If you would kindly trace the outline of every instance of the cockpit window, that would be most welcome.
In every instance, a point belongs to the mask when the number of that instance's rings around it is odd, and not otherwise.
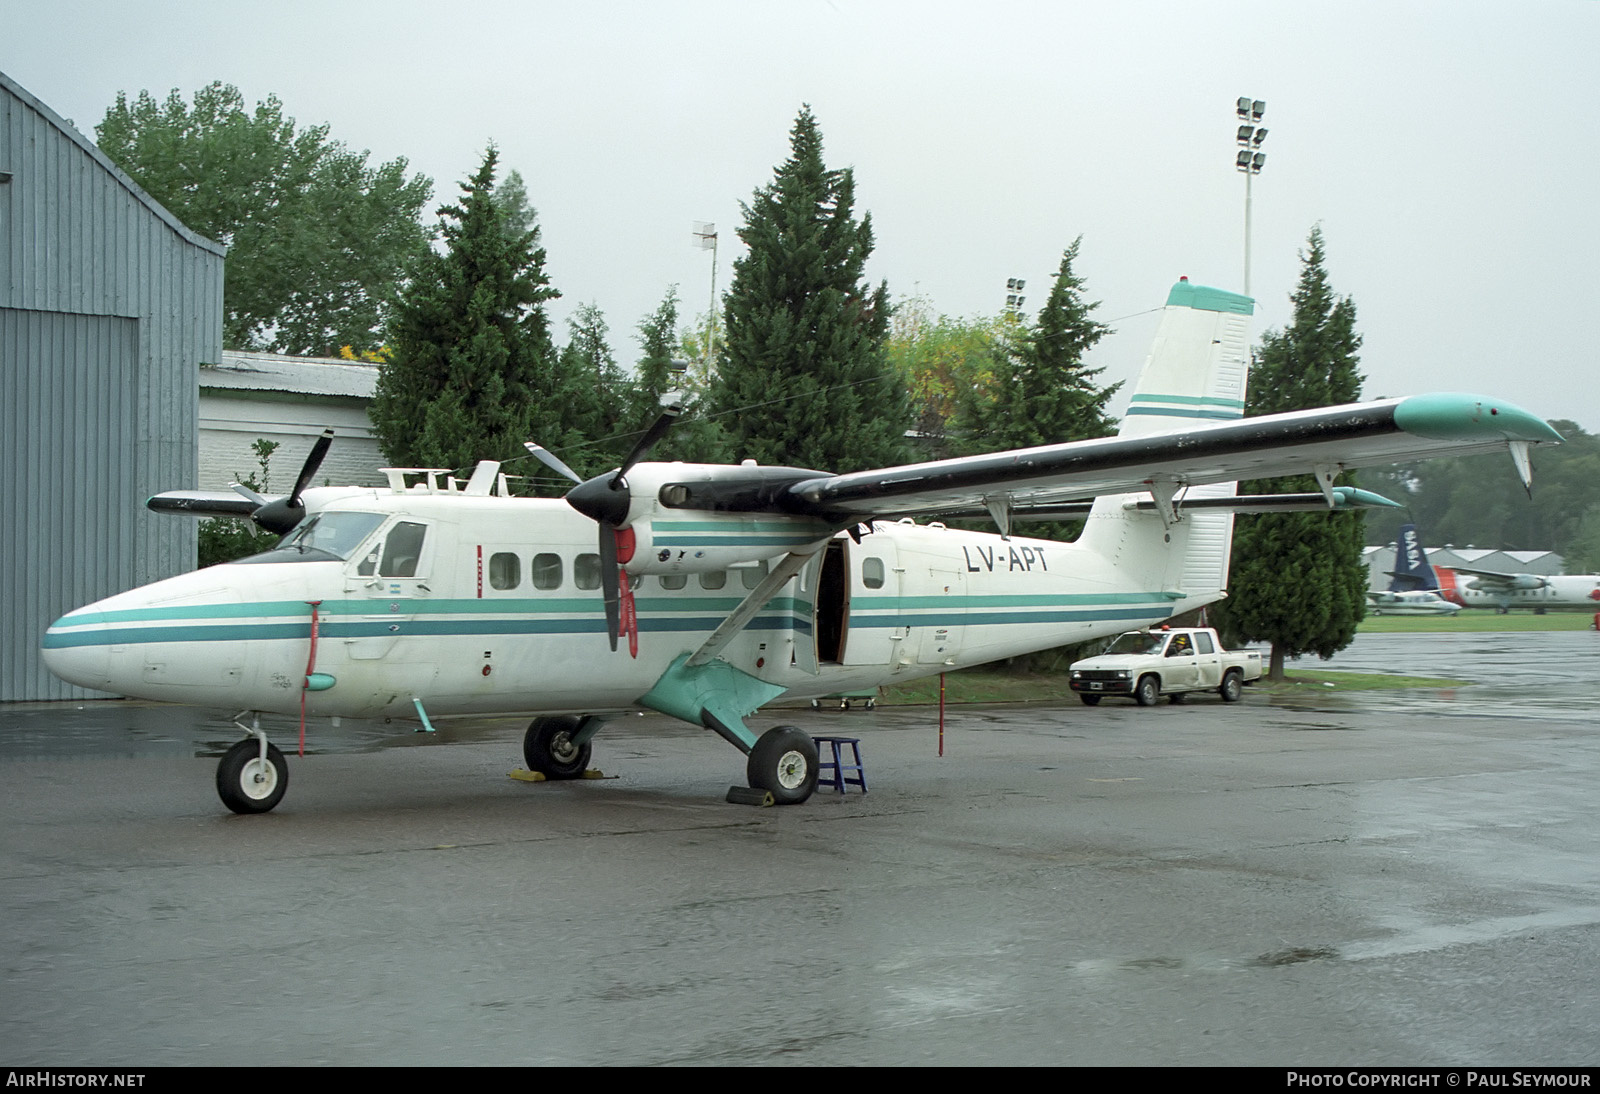
[[[384,514],[324,511],[304,521],[293,529],[272,550],[237,561],[244,563],[271,563],[309,561],[347,560],[384,521]]]

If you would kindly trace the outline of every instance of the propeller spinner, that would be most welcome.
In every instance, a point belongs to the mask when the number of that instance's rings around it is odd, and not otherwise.
[[[287,496],[267,502],[258,494],[235,483],[235,489],[247,498],[262,503],[250,514],[252,521],[265,530],[280,535],[285,535],[301,522],[305,515],[302,495],[319,469],[331,445],[334,433],[330,427],[315,442],[303,465],[292,492]]]
[[[631,560],[634,547],[634,533],[626,524],[632,501],[626,475],[665,434],[682,411],[681,405],[664,399],[662,413],[639,440],[616,471],[581,482],[565,495],[565,500],[580,512],[597,522],[602,583],[609,639],[612,651],[617,650],[620,633],[628,634],[630,654],[637,656],[637,627],[633,599],[627,576],[621,567]],[[554,457],[530,444],[530,452],[551,466]]]

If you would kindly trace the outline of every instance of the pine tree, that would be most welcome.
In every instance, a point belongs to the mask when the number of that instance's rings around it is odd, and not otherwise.
[[[734,457],[841,472],[901,462],[907,454],[903,435],[910,421],[906,393],[886,358],[889,310],[887,285],[871,290],[861,278],[873,245],[870,215],[854,219],[854,180],[851,170],[829,170],[823,163],[821,134],[808,107],[801,111],[791,132],[791,155],[743,209],[744,223],[739,233],[750,251],[737,261],[725,308],[726,331],[710,396]]]
[[[633,443],[627,432],[625,380],[608,341],[609,327],[600,308],[595,303],[581,304],[568,320],[570,339],[559,355],[558,370],[563,422],[583,439],[578,446],[562,456],[579,474],[592,475],[617,465]]]
[[[1081,243],[1081,236],[1064,252],[1050,294],[1035,323],[1014,331],[1009,352],[998,357],[991,385],[963,409],[964,427],[960,451],[967,454],[1109,436],[1116,424],[1105,408],[1120,384],[1102,388],[1093,381],[1104,370],[1085,368],[1082,357],[1111,329],[1091,317],[1099,303],[1084,300],[1084,281],[1072,271]]]
[[[692,376],[674,369],[675,355],[682,349],[678,329],[679,303],[677,287],[670,287],[658,308],[638,324],[637,337],[643,352],[636,366],[634,387],[626,420],[631,432],[626,441],[629,446],[662,414],[662,396],[673,391],[682,397],[683,414],[651,453],[651,459],[697,462],[723,462],[722,435],[715,422],[705,415],[704,391],[695,384]]]
[[[508,459],[521,454],[521,442],[533,436],[552,449],[568,441],[565,428],[552,435],[565,419],[554,380],[555,357],[543,303],[559,295],[548,283],[537,228],[516,234],[505,230],[505,211],[495,196],[496,151],[491,145],[477,174],[462,186],[462,201],[439,210],[447,252],[423,257],[400,304],[387,341],[393,355],[382,371],[370,413],[383,454],[396,465],[468,469],[480,458]]]
[[[1271,642],[1270,678],[1282,679],[1285,658],[1311,652],[1326,659],[1350,643],[1365,611],[1368,570],[1362,562],[1364,528],[1358,513],[1288,513],[1243,517],[1235,533],[1228,598],[1216,607],[1217,620],[1233,640]],[[1325,249],[1320,228],[1313,228],[1303,253],[1301,278],[1292,299],[1295,314],[1289,329],[1264,333],[1250,377],[1245,414],[1250,416],[1348,403],[1359,398],[1363,378],[1358,369],[1361,338],[1355,329],[1356,309],[1351,299],[1333,293],[1324,267]],[[1316,491],[1319,487],[1311,476],[1243,484],[1245,493]]]

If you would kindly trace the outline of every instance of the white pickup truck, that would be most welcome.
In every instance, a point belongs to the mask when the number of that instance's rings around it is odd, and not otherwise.
[[[1216,691],[1224,702],[1238,702],[1244,684],[1261,678],[1262,670],[1260,651],[1224,651],[1213,628],[1163,628],[1121,634],[1103,654],[1070,665],[1070,686],[1086,705],[1097,705],[1104,695],[1132,696],[1142,707],[1156,704],[1163,692],[1179,703],[1190,691]]]

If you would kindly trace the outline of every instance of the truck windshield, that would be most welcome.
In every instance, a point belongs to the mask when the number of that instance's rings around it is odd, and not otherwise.
[[[384,514],[330,511],[317,514],[294,528],[272,550],[237,561],[243,563],[269,563],[311,561],[347,560],[385,519]]]
[[[1139,632],[1128,632],[1119,636],[1106,651],[1107,654],[1124,654],[1141,655],[1159,653],[1166,640],[1166,636]]]

